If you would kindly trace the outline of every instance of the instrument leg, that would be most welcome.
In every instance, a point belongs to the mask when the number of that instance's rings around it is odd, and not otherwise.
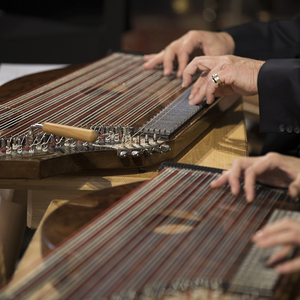
[[[12,275],[14,271],[21,247],[26,225],[26,221],[27,207],[26,203],[27,195],[27,191],[23,190],[0,189],[0,284],[1,284],[8,280]]]

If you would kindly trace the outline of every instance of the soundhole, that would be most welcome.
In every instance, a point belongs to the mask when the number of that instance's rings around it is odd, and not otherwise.
[[[164,211],[157,212],[149,216],[144,220],[143,224],[145,228],[153,232],[163,234],[178,234],[188,232],[194,229],[196,225],[198,225],[201,219],[195,214],[183,211],[175,210],[162,210]]]

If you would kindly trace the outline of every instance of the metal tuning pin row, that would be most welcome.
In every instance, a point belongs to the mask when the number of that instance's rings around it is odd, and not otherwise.
[[[213,300],[222,299],[222,296],[224,293],[222,286],[222,280],[218,279],[195,278],[194,280],[182,279],[176,281],[172,283],[168,289],[166,290],[165,295],[170,299],[178,298],[182,298],[181,294],[187,294],[189,299],[209,300],[209,299]]]
[[[21,138],[19,137],[14,137],[9,139],[1,138],[0,141],[0,156],[30,156],[45,153],[51,153],[61,148],[62,146],[67,145],[71,147],[76,147],[78,141],[68,139],[61,137],[56,136],[43,133],[39,133],[34,136],[33,140],[31,135],[27,135]]]
[[[50,134],[43,133],[42,131],[34,133],[34,128],[31,128],[27,135],[22,137],[0,138],[0,157],[11,156],[30,156],[45,153],[52,153],[58,151],[68,154],[71,153],[98,150],[103,150],[112,149],[117,150],[117,154],[121,159],[130,156],[136,158],[142,155],[149,156],[155,153],[165,153],[170,151],[170,147],[165,144],[163,140],[158,140],[157,135],[154,134],[150,137],[148,133],[141,135],[136,134],[133,128],[128,126],[124,127],[111,125],[103,125],[101,126],[94,126],[89,128],[98,131],[98,139],[93,143],[77,140],[72,138],[57,136]]]
[[[149,138],[148,134],[143,135],[145,136],[140,136],[138,135],[134,137],[132,136],[129,137],[129,142],[127,142],[123,139],[120,147],[116,149],[118,150],[118,156],[121,158],[125,158],[129,156],[132,156],[133,158],[137,158],[141,156],[141,155],[150,156],[154,153],[165,153],[170,151],[171,150],[169,145],[165,144],[161,141],[158,141],[157,136],[155,133],[152,138]]]

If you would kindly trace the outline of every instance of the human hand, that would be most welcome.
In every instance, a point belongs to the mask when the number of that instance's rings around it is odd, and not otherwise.
[[[264,62],[256,60],[229,55],[225,56],[202,56],[194,58],[185,69],[183,73],[183,82],[182,86],[186,87],[192,83],[192,76],[199,70],[203,71],[196,82],[193,85],[190,96],[190,104],[193,105],[200,103],[206,95],[207,103],[210,104],[213,102],[215,97],[237,93],[243,95],[254,95],[258,93],[257,80],[259,71]],[[213,82],[212,77],[216,73],[223,84],[219,85]]]
[[[285,262],[279,262],[287,257],[290,253],[294,246],[300,246],[300,222],[290,219],[286,218],[266,226],[255,234],[252,239],[260,248],[267,248],[280,245],[282,246],[281,249],[270,257],[267,262],[268,265],[272,265],[276,264],[275,269],[278,273],[285,274],[295,272],[300,270],[300,257],[296,257]]]
[[[173,63],[177,57],[178,65],[177,77],[181,77],[183,72],[189,61],[190,57],[195,51],[199,50],[205,55],[213,55],[215,56],[220,55],[233,54],[235,46],[233,38],[227,32],[212,32],[199,30],[199,31],[193,30],[174,41],[158,54],[145,55],[143,59],[147,62],[143,65],[145,69],[151,69],[159,64],[163,63],[164,71],[164,75],[169,75],[173,70]]]
[[[233,161],[230,171],[224,171],[219,178],[211,183],[211,188],[218,188],[228,183],[230,185],[232,194],[237,195],[240,190],[240,179],[244,177],[244,189],[247,201],[252,202],[255,196],[255,180],[265,184],[277,187],[289,187],[289,195],[294,198],[300,194],[300,159],[295,157],[282,155],[275,153],[268,153],[267,155],[258,157],[252,157],[240,158]]]

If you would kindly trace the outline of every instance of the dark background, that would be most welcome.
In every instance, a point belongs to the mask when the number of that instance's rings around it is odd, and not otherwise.
[[[217,30],[225,27],[232,26],[251,21],[272,21],[278,19],[289,19],[295,14],[300,11],[300,1],[296,0],[194,0],[131,0],[130,18],[131,30],[123,34],[122,43],[122,48],[125,50],[139,51],[147,53],[157,52],[163,48],[172,41],[192,29]]]
[[[123,50],[136,52],[149,53],[158,52],[175,39],[192,29],[215,30],[251,21],[270,21],[290,17],[300,11],[300,1],[296,0],[142,0],[55,0],[48,1],[34,0],[25,0],[5,1],[0,2],[0,62],[37,63],[79,63],[92,61],[103,56],[109,51]]]

